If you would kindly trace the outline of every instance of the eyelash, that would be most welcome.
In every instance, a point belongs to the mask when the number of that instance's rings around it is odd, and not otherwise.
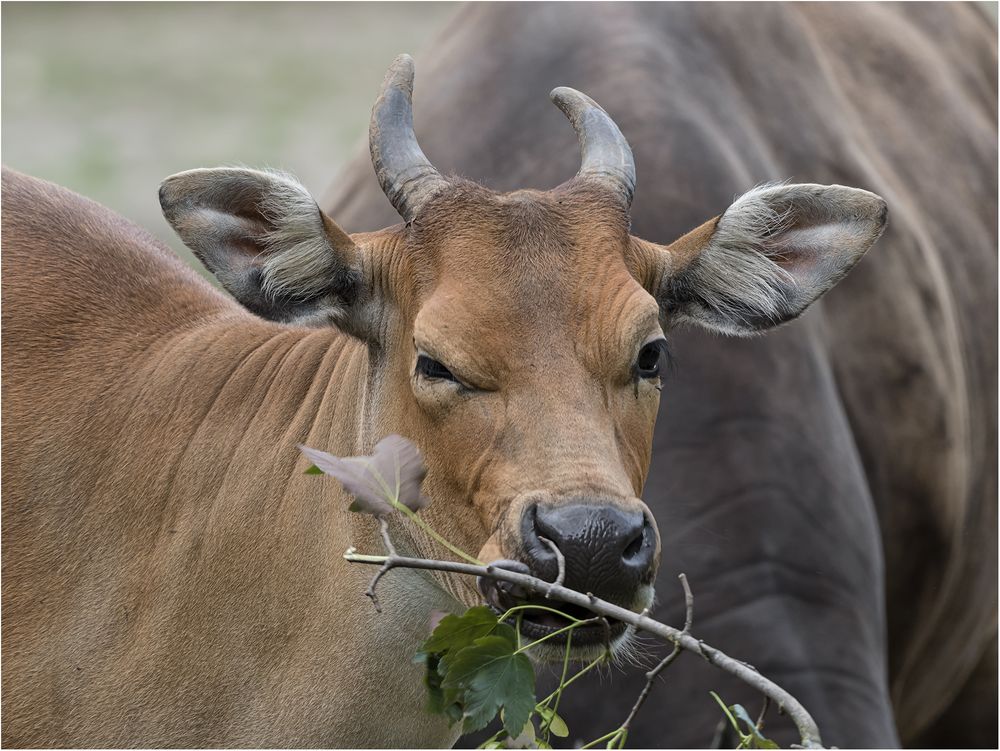
[[[418,355],[416,366],[416,373],[425,378],[436,380],[450,381],[456,383],[461,383],[448,368],[441,363],[425,355]]]

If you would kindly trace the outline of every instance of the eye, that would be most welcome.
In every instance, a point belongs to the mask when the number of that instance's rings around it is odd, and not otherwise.
[[[635,371],[637,378],[648,379],[657,378],[660,374],[662,360],[666,349],[666,339],[657,339],[644,345],[640,352],[635,365]]]
[[[448,368],[441,363],[425,355],[418,355],[416,366],[416,373],[421,376],[428,379],[445,380],[459,383],[458,379],[452,374]]]

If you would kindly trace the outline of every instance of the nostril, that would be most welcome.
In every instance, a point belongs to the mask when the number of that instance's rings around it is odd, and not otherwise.
[[[523,510],[521,525],[521,534],[523,546],[522,554],[526,563],[530,566],[533,574],[547,580],[553,580],[557,574],[557,557],[549,544],[562,548],[557,526],[546,522],[546,510],[533,503]],[[551,541],[548,545],[543,539]]]
[[[537,505],[533,505],[527,509],[527,517],[535,538],[546,538],[557,543],[560,541],[560,522],[561,520],[558,509],[554,510],[544,510],[540,514]],[[548,550],[547,546],[543,546],[545,550]]]
[[[623,553],[623,559],[627,562],[631,562],[640,554],[642,547],[644,536],[644,529],[628,544]]]
[[[536,503],[532,503],[524,510],[524,518],[527,528],[537,535],[538,525],[538,507]]]
[[[643,519],[641,527],[623,551],[622,557],[624,562],[630,565],[645,566],[651,563],[655,545],[655,532],[651,520],[647,515],[643,515]]]

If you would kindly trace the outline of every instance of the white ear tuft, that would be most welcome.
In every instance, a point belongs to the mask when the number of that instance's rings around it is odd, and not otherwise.
[[[262,264],[261,285],[263,293],[273,298],[283,297],[292,300],[311,300],[327,291],[329,280],[338,273],[338,257],[332,253],[320,211],[314,199],[294,177],[285,173],[269,170],[265,172],[272,178],[269,190],[260,201],[259,210],[267,225],[267,229],[260,238],[267,259]]]
[[[361,283],[361,252],[346,233],[323,214],[305,188],[292,177],[283,173],[239,168],[195,169],[168,177],[160,187],[160,203],[167,221],[227,290],[249,310],[271,320],[317,325],[334,320],[340,323],[357,298]]]
[[[852,188],[809,184],[768,184],[752,189],[736,200],[716,222],[714,232],[701,250],[671,282],[666,297],[671,311],[680,318],[687,318],[729,334],[748,335],[796,317],[848,272],[883,232],[887,213],[885,201],[871,192]]]

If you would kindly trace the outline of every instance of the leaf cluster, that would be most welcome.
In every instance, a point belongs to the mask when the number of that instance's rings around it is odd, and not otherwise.
[[[488,607],[474,607],[460,615],[449,615],[443,618],[418,652],[415,660],[425,665],[425,683],[428,689],[430,711],[443,714],[453,723],[462,720],[465,733],[483,729],[498,713],[502,713],[504,730],[511,738],[521,735],[535,707],[535,682],[534,669],[528,656],[520,651],[516,631],[500,621]]]

